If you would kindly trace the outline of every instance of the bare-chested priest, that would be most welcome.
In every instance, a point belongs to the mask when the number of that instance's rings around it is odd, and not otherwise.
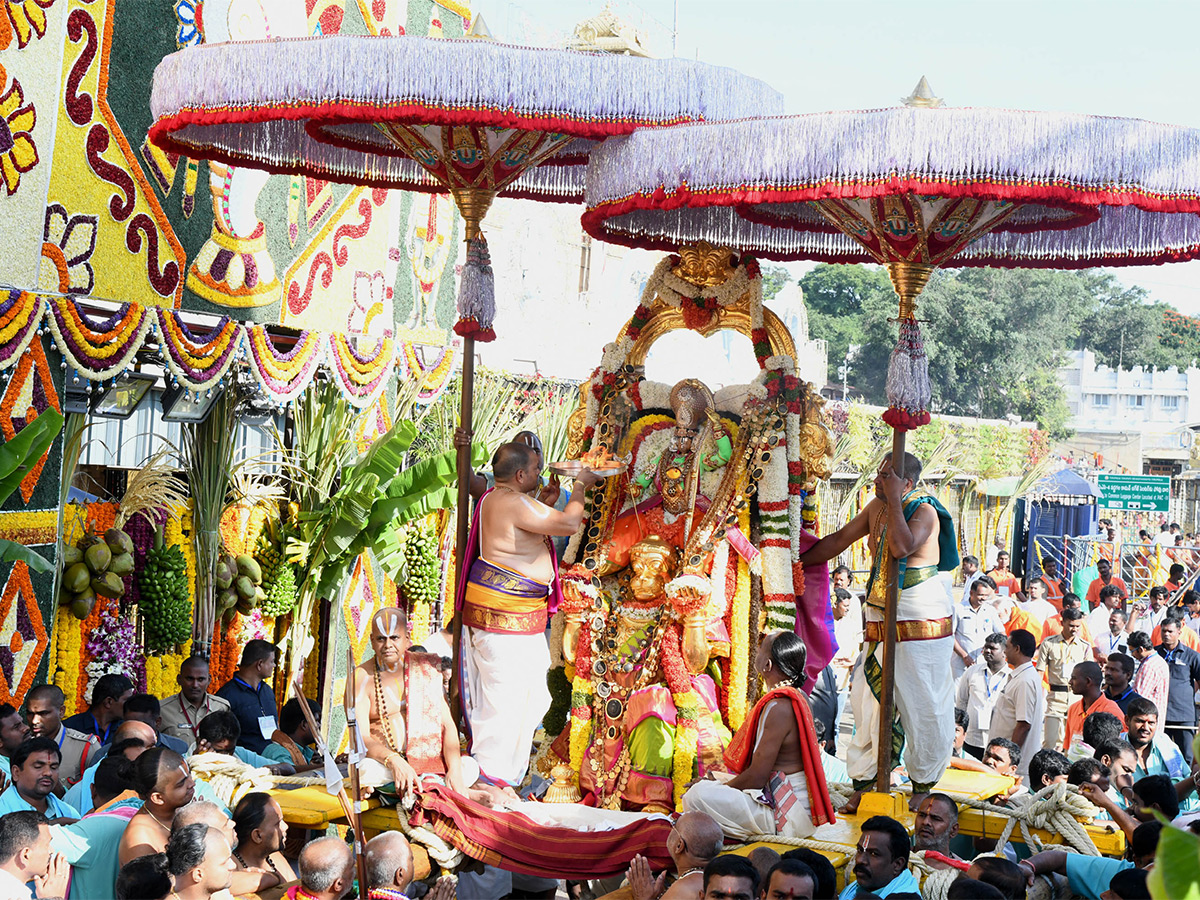
[[[556,557],[549,537],[573,535],[583,519],[585,489],[600,479],[587,468],[577,476],[566,507],[560,512],[529,495],[540,486],[538,454],[524,443],[501,444],[493,459],[494,488],[478,500],[465,558],[469,574],[459,585],[456,602],[462,612],[461,693],[473,756],[480,766],[482,779],[498,786],[518,787],[527,773],[533,735],[552,701],[545,681],[551,658],[545,632],[549,614],[556,610],[560,597]]]
[[[417,788],[422,775],[442,776],[451,790],[490,805],[487,793],[471,790],[478,777],[477,765],[460,757],[459,736],[444,696],[443,680],[437,655],[410,651],[411,642],[405,612],[392,606],[376,612],[371,621],[372,654],[355,669],[354,702],[357,721],[367,726],[362,733],[368,756],[359,767],[361,785],[374,788],[394,781],[396,792],[401,795]]]
[[[883,735],[904,747],[904,762],[912,782],[914,810],[943,775],[949,762],[954,740],[953,622],[951,601],[937,574],[958,567],[959,559],[952,520],[942,505],[918,486],[922,465],[914,455],[905,453],[902,468],[893,465],[891,454],[886,455],[875,477],[875,496],[862,512],[841,529],[821,539],[800,557],[801,564],[821,563],[834,557],[865,536],[872,560],[864,608],[866,645],[852,676],[851,704],[856,730],[847,751],[847,768],[856,792],[843,811],[856,812],[860,793],[875,782],[877,767],[877,742]],[[895,673],[895,703],[898,714],[897,732],[880,722],[883,626],[890,558],[898,558],[900,583]]]

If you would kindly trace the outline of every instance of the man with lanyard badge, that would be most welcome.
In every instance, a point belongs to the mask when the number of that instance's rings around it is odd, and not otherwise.
[[[273,691],[265,682],[274,670],[277,648],[268,641],[256,639],[248,642],[244,647],[239,668],[231,680],[220,689],[218,695],[228,702],[241,727],[238,745],[260,754],[271,741],[273,733],[277,728],[276,703]]]
[[[180,739],[188,745],[189,751],[195,748],[198,737],[197,729],[200,721],[210,713],[230,709],[230,704],[224,697],[209,693],[210,671],[208,662],[200,656],[192,656],[182,663],[177,679],[180,690],[177,694],[164,699],[161,704],[161,730],[163,734]]]

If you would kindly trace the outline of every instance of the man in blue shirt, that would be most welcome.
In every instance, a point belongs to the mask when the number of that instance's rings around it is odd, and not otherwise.
[[[54,741],[48,738],[33,738],[24,742],[11,756],[12,783],[0,796],[0,814],[23,810],[35,810],[53,823],[57,820],[73,821],[80,816],[76,810],[57,798],[53,792],[59,786],[58,773],[61,762],[61,752]]]
[[[869,892],[880,899],[898,893],[920,892],[920,883],[907,867],[912,845],[908,833],[900,822],[887,816],[874,816],[863,822],[854,858],[853,873],[856,880],[845,888],[839,896],[839,900],[851,900],[859,894]]]
[[[86,815],[74,824],[51,826],[51,846],[54,851],[62,854],[73,869],[68,900],[105,900],[114,896],[114,886],[119,867],[118,854],[120,840],[131,817],[141,805],[141,801],[125,800],[103,811]],[[91,794],[95,808],[100,809],[128,790],[134,779],[132,763],[119,754],[101,761],[95,768],[96,775]]]
[[[5,781],[11,777],[10,758],[17,748],[30,737],[30,729],[18,710],[9,704],[1,704],[0,709],[0,771]]]
[[[1157,821],[1141,823],[1134,832],[1127,850],[1127,859],[1115,859],[1056,850],[1044,851],[1018,863],[1032,887],[1036,876],[1052,874],[1065,875],[1068,879],[1070,888],[1077,896],[1097,900],[1107,891],[1114,875],[1123,870],[1137,868],[1144,869],[1153,864],[1159,836],[1163,826]]]
[[[247,643],[243,650],[239,668],[231,680],[216,693],[228,702],[241,727],[239,745],[259,754],[267,747],[277,726],[277,711],[274,693],[267,681],[274,669],[277,652],[276,647],[268,641],[255,639]]]
[[[1194,697],[1200,686],[1200,654],[1181,642],[1182,620],[1173,610],[1163,621],[1160,627],[1161,644],[1155,648],[1158,653],[1168,664],[1169,682],[1167,710],[1163,712],[1166,732],[1175,742],[1181,751],[1188,766],[1192,764],[1192,742],[1196,734],[1197,712]]]
[[[124,702],[134,694],[134,686],[131,680],[123,674],[105,674],[98,680],[93,688],[89,709],[63,720],[62,725],[84,734],[94,734],[102,745],[110,740],[112,728],[123,719],[124,712]]]

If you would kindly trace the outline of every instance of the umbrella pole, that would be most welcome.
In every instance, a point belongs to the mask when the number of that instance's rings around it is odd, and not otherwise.
[[[457,454],[458,494],[455,555],[456,575],[456,592],[462,589],[468,572],[465,562],[470,524],[470,484],[473,473],[471,445],[458,447]],[[468,242],[481,235],[480,225],[494,197],[494,192],[476,188],[452,188],[452,194],[464,221],[464,240]],[[465,712],[462,702],[461,671],[462,647],[462,615],[455,598],[449,598],[455,605],[451,628],[453,660],[450,694],[451,712],[456,725],[461,730],[464,725]],[[473,432],[473,405],[475,358],[475,336],[467,333],[463,339],[463,348],[459,427],[469,434]]]
[[[470,524],[470,484],[473,473],[471,465],[471,446],[459,446],[457,454],[458,489],[455,555],[456,574],[455,587],[459,591],[467,575],[465,560]],[[454,606],[452,629],[453,664],[450,690],[451,710],[457,727],[463,728],[463,713],[461,685],[461,667],[462,615],[455,598],[447,598]],[[464,337],[461,384],[460,427],[470,433],[473,428],[473,389],[474,385],[475,343],[474,336]]]
[[[883,634],[882,677],[880,696],[880,732],[878,739],[876,791],[883,794],[891,793],[890,777],[894,762],[892,755],[892,733],[895,710],[895,660],[898,624],[899,567],[898,560],[888,553],[887,594]],[[892,461],[902,460],[906,445],[906,432],[901,429],[893,429]]]

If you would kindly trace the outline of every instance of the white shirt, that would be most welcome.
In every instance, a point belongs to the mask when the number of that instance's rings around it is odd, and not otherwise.
[[[1138,614],[1133,631],[1139,631],[1152,636],[1154,628],[1158,627],[1168,612],[1168,608],[1165,604],[1157,610],[1148,605],[1144,612]]]
[[[1040,674],[1031,661],[1022,664],[1011,672],[1008,682],[1002,689],[993,709],[988,738],[1004,737],[1012,739],[1018,722],[1028,723],[1029,727],[1025,740],[1021,744],[1021,761],[1017,771],[1027,777],[1029,761],[1035,752],[1042,747],[1046,709],[1046,697]]]
[[[1029,600],[1025,602],[1018,602],[1019,606],[1037,621],[1039,625],[1043,625],[1047,619],[1057,614],[1058,611],[1052,604],[1045,600]]]
[[[1093,646],[1098,654],[1103,657],[1116,653],[1128,654],[1128,634],[1122,631],[1115,635],[1106,630],[1101,634],[1097,635],[1093,640]]]
[[[1085,623],[1090,634],[1094,636],[1108,633],[1109,629],[1109,619],[1113,611],[1106,606],[1101,605],[1089,613],[1085,619]]]
[[[982,604],[977,611],[968,602],[964,604],[956,604],[953,609],[954,638],[970,658],[970,663],[965,663],[956,653],[952,658],[952,670],[956,678],[961,676],[969,664],[973,664],[978,658],[988,634],[1005,632],[998,613],[992,604]]]
[[[32,895],[27,886],[16,877],[4,869],[0,867],[0,896],[7,900],[31,900]]]
[[[852,668],[861,649],[863,634],[863,628],[859,601],[855,597],[846,615],[834,622],[834,633],[838,646],[838,651],[831,661],[839,690],[846,686]]]
[[[1154,538],[1154,544],[1169,548],[1173,548],[1175,544],[1175,536],[1169,532],[1161,532]]]
[[[968,605],[970,592],[972,585],[985,573],[978,571],[964,580],[963,591],[961,601],[962,605]]]
[[[955,707],[967,711],[968,721],[965,742],[976,747],[985,747],[989,738],[989,729],[994,707],[1001,691],[1010,678],[1010,670],[1004,665],[998,673],[991,672],[984,660],[971,666],[958,682]]]

